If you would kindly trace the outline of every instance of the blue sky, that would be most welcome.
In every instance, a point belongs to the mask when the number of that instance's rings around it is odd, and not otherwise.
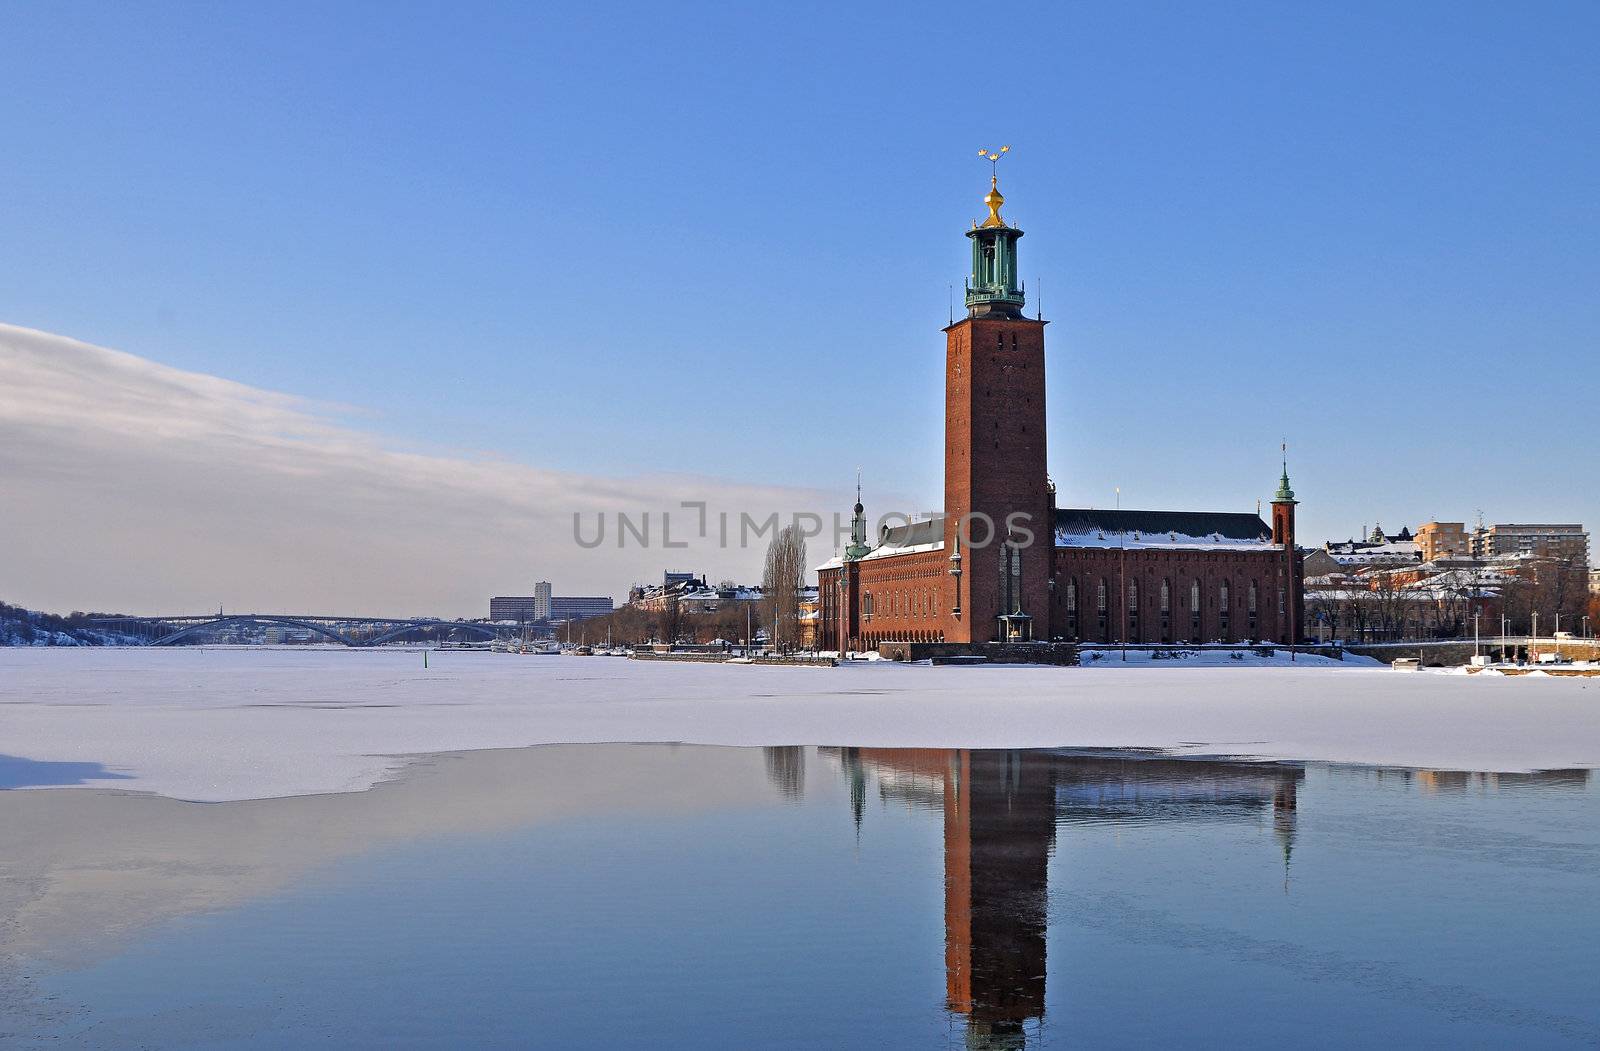
[[[421,448],[484,451],[544,468],[602,476],[687,470],[743,482],[848,489],[860,463],[871,492],[927,508],[939,502],[942,361],[948,285],[963,281],[967,227],[987,186],[978,146],[1012,144],[1001,174],[1031,293],[1042,292],[1049,327],[1051,465],[1065,503],[1129,505],[1247,509],[1274,487],[1278,441],[1288,438],[1307,540],[1429,519],[1597,520],[1595,346],[1600,320],[1600,66],[1592,60],[1600,13],[1596,4],[839,5],[6,4],[0,83],[0,319],[347,408],[356,425]]]

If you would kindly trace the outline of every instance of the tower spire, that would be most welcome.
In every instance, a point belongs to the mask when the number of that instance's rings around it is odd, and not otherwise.
[[[864,514],[864,507],[861,497],[861,471],[858,466],[856,492],[856,501],[853,508],[851,535],[851,541],[845,550],[845,559],[856,560],[869,553],[871,549],[867,542],[866,520]]]
[[[1296,503],[1295,494],[1290,486],[1289,477],[1287,473],[1286,442],[1281,444],[1282,458],[1282,471],[1279,488],[1273,499],[1273,503]]]
[[[965,302],[971,317],[1021,318],[1025,297],[1019,282],[1016,245],[1023,232],[1008,225],[1000,210],[1006,200],[998,188],[997,161],[1010,150],[1010,146],[1002,146],[998,150],[980,149],[979,157],[991,163],[991,188],[983,199],[989,214],[981,223],[975,223],[967,235],[972,241],[972,272],[966,290]]]

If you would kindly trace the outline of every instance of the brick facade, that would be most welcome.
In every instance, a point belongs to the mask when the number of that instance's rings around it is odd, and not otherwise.
[[[1292,626],[1302,620],[1295,610],[1300,600],[1296,577],[1282,551],[1270,545],[1266,551],[1244,553],[1193,551],[1126,551],[1111,548],[1057,549],[1052,626],[1059,638],[1082,642],[1189,643],[1265,641],[1290,642]]]
[[[838,571],[821,571],[819,649],[838,649],[838,639],[856,640],[844,648],[873,649],[885,641],[943,642],[948,640],[951,583],[944,551],[938,550],[856,561],[845,566],[842,578]]]
[[[954,552],[957,529],[963,536],[962,574],[952,577],[952,598],[945,640],[963,642],[1003,641],[1000,615],[1018,608],[1026,619],[1019,629],[1029,637],[1042,634],[1048,622],[1048,580],[1051,572],[1049,486],[1046,467],[1044,322],[1018,318],[967,318],[946,329],[945,550]],[[1020,600],[1002,610],[1007,537],[1017,540],[1016,557],[1020,558]]]

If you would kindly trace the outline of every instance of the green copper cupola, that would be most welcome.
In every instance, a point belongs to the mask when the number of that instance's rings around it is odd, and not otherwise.
[[[1291,490],[1286,468],[1281,477],[1279,487],[1273,499],[1274,503],[1296,503],[1295,493]]]
[[[1273,503],[1297,503],[1295,494],[1291,487],[1285,462],[1281,477],[1279,487],[1273,498]]]
[[[991,190],[983,199],[989,210],[988,218],[966,233],[972,243],[972,270],[966,288],[965,302],[971,317],[1021,317],[1025,300],[1018,274],[1017,242],[1023,231],[1009,226],[999,213],[1005,200],[998,189],[997,177],[992,177]]]

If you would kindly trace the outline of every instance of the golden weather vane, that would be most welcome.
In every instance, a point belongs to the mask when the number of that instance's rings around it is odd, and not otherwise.
[[[991,162],[992,172],[997,178],[997,162],[1004,154],[1008,153],[1010,149],[1009,145],[1004,145],[996,151],[981,147],[977,154],[982,158]]]
[[[983,199],[990,212],[989,216],[981,225],[985,227],[1004,227],[1005,223],[998,212],[1005,200],[998,190],[997,173],[998,160],[1010,150],[1009,145],[1003,145],[997,150],[982,148],[978,151],[980,158],[990,161],[992,173],[990,193]]]

